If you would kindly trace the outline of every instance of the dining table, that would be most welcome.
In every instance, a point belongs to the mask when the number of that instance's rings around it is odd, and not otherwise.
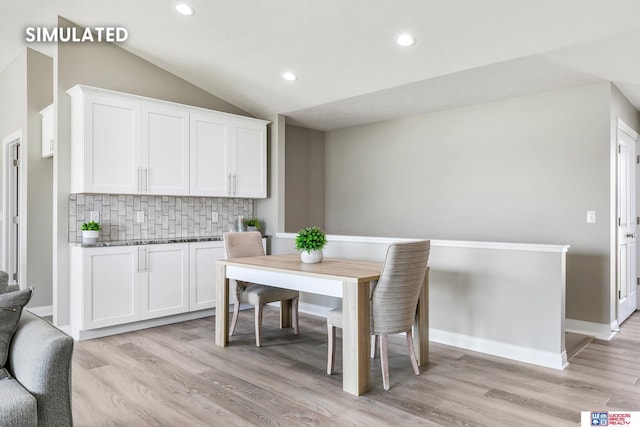
[[[302,262],[299,254],[278,254],[259,256],[216,260],[216,296],[215,343],[225,348],[229,343],[229,280],[238,280],[333,297],[342,298],[343,326],[342,338],[343,358],[343,390],[354,395],[362,395],[371,389],[370,356],[370,283],[379,280],[384,263],[370,261],[325,257],[322,262],[310,264]],[[414,345],[419,366],[428,363],[429,330],[428,323],[428,270],[422,288],[414,322]],[[281,303],[281,327],[289,327],[291,322],[290,304]]]

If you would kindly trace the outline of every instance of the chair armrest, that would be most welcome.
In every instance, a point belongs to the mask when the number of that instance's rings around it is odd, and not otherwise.
[[[73,347],[74,343],[72,338],[61,331],[45,320],[25,310],[23,313],[10,347],[9,356],[9,367],[15,378],[37,399],[38,425],[72,426],[71,393],[71,366]]]

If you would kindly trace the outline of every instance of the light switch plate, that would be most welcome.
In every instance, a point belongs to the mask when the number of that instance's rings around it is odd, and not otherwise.
[[[596,223],[596,211],[592,210],[586,212],[587,223]]]
[[[90,221],[99,222],[100,222],[100,212],[98,211],[90,211]]]
[[[141,223],[144,222],[145,217],[144,215],[144,211],[136,211],[136,221],[137,223]]]
[[[212,222],[218,222],[218,212],[212,212]]]

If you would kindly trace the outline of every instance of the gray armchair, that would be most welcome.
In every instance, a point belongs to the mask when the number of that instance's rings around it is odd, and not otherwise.
[[[8,359],[8,370],[13,378],[0,380],[0,425],[4,427],[41,426],[63,427],[72,425],[71,392],[71,366],[73,346],[73,339],[43,319],[25,310],[23,313],[10,345]]]

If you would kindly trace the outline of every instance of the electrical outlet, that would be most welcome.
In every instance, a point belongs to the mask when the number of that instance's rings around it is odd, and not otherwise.
[[[212,222],[218,222],[218,212],[212,212]]]
[[[144,222],[145,218],[144,211],[136,211],[136,221],[137,223],[141,223]]]
[[[90,211],[90,221],[99,222],[100,222],[100,212],[98,211]]]

